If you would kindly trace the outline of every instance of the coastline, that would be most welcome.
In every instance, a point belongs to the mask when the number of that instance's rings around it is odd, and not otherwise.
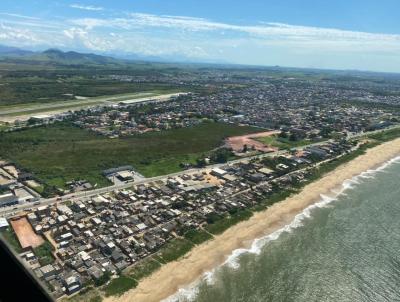
[[[343,186],[343,182],[371,169],[374,169],[400,154],[400,139],[395,139],[367,150],[366,153],[340,166],[319,179],[305,186],[301,192],[273,205],[264,211],[256,213],[248,220],[238,223],[213,239],[193,248],[189,253],[179,260],[162,266],[159,270],[140,282],[136,288],[128,291],[119,297],[114,296],[105,298],[104,301],[114,302],[137,301],[159,301],[174,295],[178,290],[196,281],[205,273],[226,261],[233,251],[242,248],[249,248],[256,239],[273,233],[291,223],[297,215],[309,207],[321,200],[321,194],[329,195],[331,191]]]

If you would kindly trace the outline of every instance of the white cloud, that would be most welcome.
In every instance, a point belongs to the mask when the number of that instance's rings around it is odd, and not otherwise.
[[[84,10],[93,11],[101,11],[105,9],[102,7],[92,6],[88,6],[77,4],[71,4],[70,7],[73,8]]]
[[[0,15],[4,15],[5,16],[19,18],[33,20],[40,20],[40,18],[29,16],[17,14],[11,13],[0,13]]]
[[[0,23],[0,40],[5,42],[18,43],[23,43],[24,45],[29,44],[33,44],[35,45],[41,43],[41,39],[35,34],[29,30],[25,29],[18,29],[11,27],[8,26],[4,24]]]
[[[160,15],[133,13],[112,13],[115,17],[42,20],[21,20],[15,16],[13,21],[3,21],[9,28],[0,28],[0,40],[6,42],[12,39],[21,41],[25,39],[24,45],[42,43],[51,47],[60,47],[65,44],[67,48],[120,53],[131,53],[155,56],[182,56],[193,58],[211,60],[221,59],[239,63],[280,64],[284,66],[283,62],[313,61],[316,57],[324,58],[328,61],[333,60],[336,55],[346,57],[347,62],[352,58],[356,59],[362,55],[376,58],[377,56],[386,57],[388,61],[396,54],[400,53],[400,35],[380,33],[372,33],[339,29],[304,26],[276,23],[235,24],[213,21],[208,19],[183,16]],[[75,4],[76,8],[88,9],[81,5]]]
[[[156,15],[137,13],[131,13],[128,18],[113,18],[109,19],[87,18],[71,20],[72,23],[79,26],[83,26],[88,29],[92,29],[96,27],[117,28],[128,30],[138,28],[162,28],[172,30],[181,30],[195,32],[215,32],[223,34],[227,32],[231,34],[245,34],[255,38],[263,39],[282,40],[289,40],[301,42],[314,41],[335,41],[362,42],[370,42],[375,41],[400,43],[400,35],[375,33],[362,32],[328,28],[324,28],[301,26],[278,23],[264,23],[260,25],[238,25],[216,22],[201,18],[195,18],[179,16]]]

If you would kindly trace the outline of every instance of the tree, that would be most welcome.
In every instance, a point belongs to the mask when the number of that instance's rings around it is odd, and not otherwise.
[[[211,161],[218,163],[223,163],[227,162],[229,158],[232,154],[232,151],[229,149],[225,148],[221,148],[217,150],[210,156]]]
[[[94,281],[95,285],[98,286],[104,285],[106,283],[110,280],[111,274],[110,272],[106,271],[101,277]]]
[[[325,138],[329,138],[332,131],[333,131],[332,129],[328,127],[325,127],[321,129],[320,134],[321,136]]]
[[[289,137],[289,140],[292,141],[297,141],[298,139],[296,134],[295,133],[291,133]]]
[[[279,137],[282,138],[287,138],[288,137],[288,133],[287,132],[283,130],[283,131],[280,132]]]
[[[196,160],[196,166],[199,168],[205,167],[206,166],[206,162],[204,158],[200,158]]]

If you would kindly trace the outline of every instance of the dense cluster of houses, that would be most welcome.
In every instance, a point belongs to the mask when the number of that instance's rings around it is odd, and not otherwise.
[[[399,103],[399,96],[390,94],[390,87],[370,87],[374,82],[357,82],[353,85],[346,83],[340,83],[340,88],[335,81],[314,81],[297,78],[276,79],[260,74],[252,78],[241,77],[237,78],[229,74],[214,72],[196,74],[196,79],[200,84],[213,78],[212,83],[241,84],[233,89],[228,85],[221,85],[211,93],[190,93],[173,96],[169,101],[127,102],[114,103],[109,105],[94,106],[85,110],[57,114],[53,116],[41,115],[33,117],[26,126],[31,126],[50,123],[59,120],[72,119],[76,125],[110,137],[115,137],[192,126],[201,122],[204,117],[218,121],[239,124],[246,124],[269,129],[279,129],[288,131],[298,138],[330,137],[332,133],[338,135],[382,128],[400,122],[400,112],[384,106],[359,106],[360,103],[375,103],[394,105]],[[191,75],[185,75],[182,81],[168,75],[165,81],[177,81],[181,84],[188,82],[193,84]],[[135,81],[133,76],[115,76],[111,79],[121,81]],[[388,89],[388,93],[372,93],[380,89]],[[8,129],[11,131],[25,126],[20,124]]]
[[[217,121],[238,124],[245,124],[268,129],[280,129],[288,132],[298,139],[308,138],[329,137],[333,135],[343,135],[387,127],[400,121],[400,115],[398,111],[352,105],[344,105],[339,101],[347,96],[342,92],[332,89],[324,89],[319,86],[306,88],[284,83],[259,85],[238,89],[222,89],[215,93],[206,95],[194,94],[189,94],[172,99],[168,102],[154,102],[150,104],[122,104],[109,107],[95,107],[88,110],[75,113],[72,118],[77,125],[107,136],[113,137],[192,126],[200,123],[204,119],[212,119]]]
[[[139,134],[151,131],[157,131],[194,126],[202,121],[194,117],[189,113],[184,113],[171,111],[157,112],[146,114],[139,114],[133,109],[144,105],[132,105],[127,107],[135,107],[133,108],[125,108],[128,106],[124,105],[122,106],[115,106],[115,108],[104,108],[99,107],[90,109],[82,115],[75,116],[75,124],[79,126],[93,131],[100,134],[114,138],[122,136],[126,136],[134,134]]]
[[[207,224],[207,219],[211,214],[224,215],[233,210],[250,208],[274,192],[285,190],[297,183],[307,180],[307,176],[315,163],[331,159],[344,154],[354,147],[349,144],[332,142],[318,146],[310,147],[295,153],[287,152],[278,157],[268,156],[245,160],[212,168],[200,169],[175,176],[135,185],[129,189],[117,190],[90,198],[84,198],[68,202],[42,206],[32,210],[26,216],[35,233],[43,236],[53,245],[54,262],[41,265],[34,250],[25,250],[21,255],[33,270],[37,277],[44,281],[54,296],[59,297],[77,292],[90,282],[98,283],[106,275],[118,274],[125,269],[152,254],[170,240],[190,229],[198,229]]]

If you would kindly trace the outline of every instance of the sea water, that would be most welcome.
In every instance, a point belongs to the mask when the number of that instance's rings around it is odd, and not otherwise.
[[[367,171],[358,176],[344,182],[341,190],[327,194],[334,197],[321,196],[321,199],[298,215],[291,224],[272,234],[255,240],[250,249],[237,249],[229,256],[224,264],[205,274],[195,283],[181,289],[166,301],[225,302],[232,301],[254,302],[263,301],[294,301],[298,302],[325,301],[400,301],[400,158],[397,158],[377,169]]]

